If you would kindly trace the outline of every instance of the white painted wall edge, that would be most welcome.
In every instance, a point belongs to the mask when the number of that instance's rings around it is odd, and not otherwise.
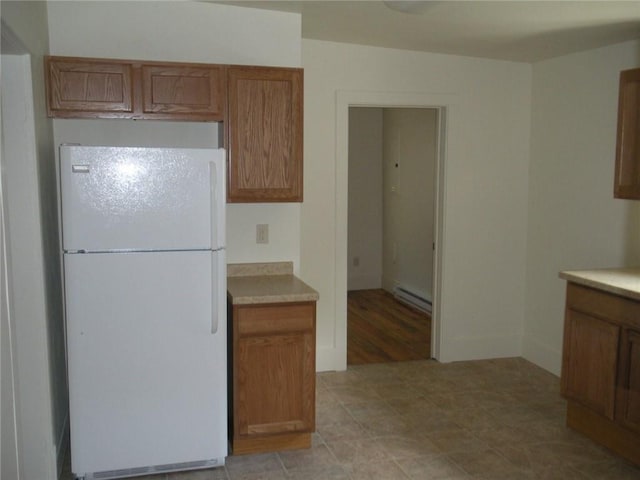
[[[541,367],[557,376],[560,376],[562,361],[562,352],[550,346],[538,338],[525,334],[523,341],[523,347],[522,356],[527,360]]]
[[[441,304],[444,272],[443,261],[446,245],[445,213],[447,156],[450,149],[447,132],[452,124],[459,99],[457,95],[444,93],[419,93],[355,91],[337,90],[336,95],[336,165],[335,172],[336,192],[335,215],[336,222],[335,239],[336,250],[335,257],[335,326],[334,335],[335,355],[340,358],[338,370],[346,370],[347,306],[347,275],[348,193],[348,115],[350,106],[437,108],[439,112],[438,126],[440,139],[436,172],[437,181],[435,227],[436,249],[434,256],[434,308],[432,316],[432,340],[431,351],[434,358],[444,361],[443,353],[456,347],[449,343],[445,334],[447,326],[441,322],[446,307]]]

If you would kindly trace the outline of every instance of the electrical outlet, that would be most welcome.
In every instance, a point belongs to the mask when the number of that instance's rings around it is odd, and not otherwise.
[[[269,242],[269,231],[268,229],[269,225],[267,224],[260,224],[256,225],[256,243],[261,244],[268,244]]]
[[[360,263],[360,260],[358,256],[354,257],[353,258],[353,266],[358,267]]]

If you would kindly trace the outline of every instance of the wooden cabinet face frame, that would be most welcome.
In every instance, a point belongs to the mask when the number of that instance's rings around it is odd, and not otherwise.
[[[616,152],[614,197],[626,199],[640,199],[640,68],[621,72],[619,86],[618,118]]]
[[[228,202],[301,202],[303,197],[303,69],[242,66],[229,66],[227,72],[228,94],[228,121],[226,127],[228,158]]]

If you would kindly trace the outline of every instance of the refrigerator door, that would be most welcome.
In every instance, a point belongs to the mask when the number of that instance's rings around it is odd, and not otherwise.
[[[223,251],[197,251],[73,254],[64,254],[66,291],[72,470],[78,476],[99,472],[94,478],[108,478],[224,464],[227,453],[226,322],[226,304],[217,302],[213,289],[226,262]],[[219,317],[216,322],[216,334],[211,333],[215,317]]]
[[[61,201],[62,205],[63,247],[64,251],[85,251],[89,252],[143,250],[216,249],[224,247],[225,155],[223,149],[190,149],[80,146],[62,145],[60,151]]]

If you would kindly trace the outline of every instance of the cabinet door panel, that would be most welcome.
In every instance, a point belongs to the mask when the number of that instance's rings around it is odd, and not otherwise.
[[[229,151],[229,182],[228,197],[230,201],[249,202],[289,202],[302,201],[302,71],[298,69],[286,69],[255,67],[232,67],[228,69],[229,103],[228,147]]]
[[[567,309],[565,323],[562,382],[562,392],[566,397],[577,401],[599,413],[613,420],[614,415],[617,361],[620,332],[620,327],[610,323],[571,309]]]
[[[237,422],[236,431],[239,435],[255,435],[294,432],[309,432],[313,430],[315,413],[314,360],[313,336],[311,332],[302,332],[297,334],[275,335],[241,338],[238,342],[236,400],[237,411],[235,417]]]
[[[130,63],[114,61],[110,62],[94,60],[60,59],[46,58],[47,84],[49,95],[48,109],[50,116],[67,116],[71,117],[96,116],[96,112],[102,112],[106,116],[112,115],[116,116],[125,114],[129,115],[133,112],[132,95],[132,67]]]
[[[616,419],[627,427],[640,433],[640,332],[636,332],[629,330],[625,330],[623,337],[621,348],[620,363],[619,386],[618,390]]]
[[[142,65],[143,88],[143,113],[146,118],[163,117],[179,119],[182,115],[183,119],[219,121],[223,120],[224,97],[224,76],[222,67],[211,66],[151,65]]]

